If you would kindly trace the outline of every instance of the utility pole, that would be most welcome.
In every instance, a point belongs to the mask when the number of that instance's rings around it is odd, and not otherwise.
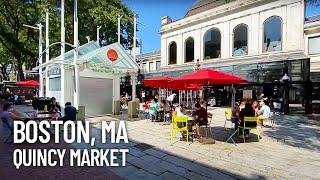
[[[46,13],[46,36],[45,34],[46,42],[46,63],[49,62],[50,58],[49,53],[50,52],[48,46],[49,48],[49,12],[47,8]],[[48,68],[46,65],[45,71],[46,83],[45,96],[48,97],[49,97],[49,81],[48,72]]]
[[[77,7],[77,0],[74,0],[74,58],[73,62],[74,68],[74,79],[75,83],[74,98],[74,108],[75,106],[78,110],[79,102],[79,77],[77,61],[78,51],[78,24]]]
[[[121,43],[121,18],[124,16],[119,14],[117,15],[118,17],[117,21],[118,20],[117,26],[118,24],[118,43],[122,44]]]
[[[61,0],[61,59],[64,63],[65,46],[65,29],[64,18],[65,4],[65,0]],[[60,68],[61,75],[60,78],[60,85],[61,85],[60,96],[61,100],[60,98],[61,107],[62,105],[64,108],[65,100],[65,72],[63,63],[61,63]]]

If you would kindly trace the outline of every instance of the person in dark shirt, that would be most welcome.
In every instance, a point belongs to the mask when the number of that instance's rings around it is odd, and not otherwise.
[[[68,119],[69,120],[75,121],[76,120],[77,110],[76,108],[72,106],[70,102],[66,102],[65,105],[65,110],[64,108],[65,113],[64,113],[65,115],[66,116],[62,117],[62,119],[65,123]]]
[[[58,102],[57,102],[55,97],[52,97],[50,100],[49,112],[54,113],[56,113],[61,112],[61,108]]]
[[[256,113],[251,104],[247,102],[245,105],[245,108],[242,109],[239,114],[240,124],[242,127],[244,124],[244,117],[255,117],[256,115]],[[256,122],[246,122],[246,127],[253,127],[257,125]],[[249,134],[249,130],[245,130],[245,135],[248,135]],[[242,133],[242,129],[238,129],[240,130],[240,134]],[[238,124],[235,125],[238,127]]]
[[[208,123],[207,114],[207,110],[198,103],[195,104],[196,112],[194,114],[195,119],[196,135],[198,138],[200,135],[200,126],[207,125]]]

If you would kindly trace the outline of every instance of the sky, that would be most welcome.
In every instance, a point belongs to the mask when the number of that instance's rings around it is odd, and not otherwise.
[[[183,18],[185,14],[195,1],[196,0],[123,0],[124,3],[132,10],[138,14],[138,29],[137,36],[141,39],[142,43],[142,53],[146,53],[155,51],[160,50],[160,35],[159,31],[161,27],[161,18],[165,16],[170,16],[172,20],[175,20]],[[314,7],[309,5],[308,7],[307,5],[306,16],[310,16],[320,14],[320,7]]]

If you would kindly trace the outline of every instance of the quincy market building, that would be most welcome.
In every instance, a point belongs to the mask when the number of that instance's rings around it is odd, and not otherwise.
[[[270,97],[276,88],[283,92],[287,91],[289,101],[293,103],[301,103],[307,106],[320,101],[319,91],[320,73],[320,16],[316,16],[305,19],[305,0],[238,0],[228,3],[224,0],[198,0],[186,13],[184,17],[174,22],[167,16],[161,19],[161,52],[157,52],[138,56],[138,61],[144,65],[145,77],[164,76],[171,76],[175,77],[194,70],[195,64],[199,61],[201,68],[210,68],[244,77],[249,80],[250,84],[239,88],[242,89],[251,89]],[[160,69],[155,65],[159,63],[159,54],[161,58]],[[285,76],[287,84],[282,81]]]

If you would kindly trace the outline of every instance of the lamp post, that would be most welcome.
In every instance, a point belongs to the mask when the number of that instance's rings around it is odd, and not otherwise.
[[[124,16],[119,14],[117,15],[118,19],[117,18],[118,22],[117,25],[118,27],[118,43],[121,44],[121,18]]]
[[[41,23],[40,23],[36,25],[38,26],[37,27],[24,24],[23,25],[23,26],[33,29],[39,30],[39,58],[41,58],[39,62],[39,63],[41,66],[43,62],[41,52],[42,54],[42,27],[43,27]],[[42,68],[40,68],[39,71],[39,80],[40,86],[39,93],[39,97],[43,97],[43,81],[42,72]]]
[[[288,73],[285,73],[281,80],[282,80],[282,81],[284,84],[285,89],[284,92],[284,114],[288,114],[289,112],[289,79],[290,79],[288,75],[286,74]]]

